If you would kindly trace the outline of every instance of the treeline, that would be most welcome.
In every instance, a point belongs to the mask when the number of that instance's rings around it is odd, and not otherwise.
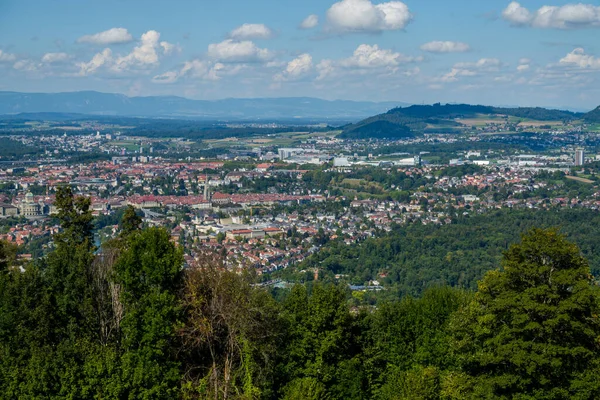
[[[600,252],[597,239],[600,235],[600,212],[582,208],[561,210],[500,210],[483,214],[452,217],[452,223],[443,225],[414,223],[393,226],[391,232],[369,239],[355,246],[348,246],[341,240],[332,240],[323,249],[306,260],[298,269],[320,268],[322,277],[333,282],[335,274],[345,275],[349,283],[361,285],[376,279],[398,295],[419,295],[432,286],[447,285],[475,290],[477,281],[487,272],[496,268],[506,250],[519,240],[521,234],[534,227],[559,227],[572,240],[580,246],[584,254],[590,261],[592,273],[600,277]]]
[[[45,258],[21,267],[15,265],[14,248],[0,243],[0,398],[97,399],[443,399],[519,398],[526,399],[591,399],[600,397],[599,369],[600,297],[578,248],[554,231],[533,230],[505,254],[501,270],[485,275],[476,294],[446,287],[428,289],[420,299],[406,298],[372,307],[349,308],[347,288],[323,284],[297,285],[275,300],[268,291],[252,285],[251,275],[228,271],[218,257],[210,253],[184,269],[182,251],[172,243],[166,231],[156,228],[141,229],[141,221],[132,208],[124,211],[120,235],[97,251],[92,244],[92,222],[88,199],[74,197],[68,188],[56,193],[62,230],[55,238],[55,250]]]

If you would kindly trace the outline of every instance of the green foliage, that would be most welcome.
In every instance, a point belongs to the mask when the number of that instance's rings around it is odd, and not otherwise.
[[[11,264],[13,263],[16,258],[17,251],[17,247],[10,243],[4,241],[0,241],[0,274],[8,269]]]
[[[32,146],[28,146],[18,141],[4,138],[2,141],[2,146],[0,146],[0,159],[6,160],[10,160],[21,159],[27,156],[33,156],[41,153],[41,151]]]
[[[592,272],[596,276],[600,276],[600,253],[598,249],[597,238],[600,233],[600,214],[592,210],[580,209],[536,210],[519,211],[505,210],[479,215],[454,217],[452,223],[440,226],[415,223],[394,227],[390,233],[371,238],[355,246],[347,246],[337,241],[332,241],[319,252],[309,258],[298,267],[302,269],[319,267],[325,270],[325,274],[331,277],[335,274],[348,274],[350,282],[359,284],[376,279],[391,287],[401,295],[419,295],[428,287],[446,285],[464,288],[475,289],[476,283],[487,271],[497,268],[504,252],[509,246],[519,240],[519,235],[534,227],[546,228],[559,226],[574,241],[580,246],[585,256],[589,258]],[[379,278],[379,273],[384,273],[387,277]]]
[[[124,383],[130,395],[136,398],[172,398],[178,390],[179,376],[179,365],[170,354],[176,334],[175,328],[179,324],[180,316],[176,293],[181,283],[183,260],[182,251],[170,242],[170,236],[164,229],[151,228],[134,234],[127,239],[124,249],[115,266],[116,283],[120,285],[124,314],[121,324],[121,333],[123,340],[122,370]]]
[[[310,296],[304,286],[296,285],[286,299],[284,305],[284,318],[289,328],[284,343],[283,358],[279,373],[281,389],[286,398],[297,398],[299,391],[308,390],[315,399],[325,398],[340,399],[361,399],[364,378],[358,360],[360,356],[360,347],[357,342],[359,338],[353,334],[355,324],[346,304],[346,294],[339,287],[315,285]]]
[[[135,208],[130,205],[126,207],[123,216],[120,222],[120,226],[122,235],[127,236],[140,229],[142,224],[142,218],[137,214]]]
[[[583,385],[581,379],[589,378],[588,370],[598,358],[600,330],[600,304],[599,289],[593,283],[588,264],[577,247],[555,231],[534,229],[524,236],[521,244],[511,246],[504,258],[502,271],[489,272],[479,284],[479,291],[469,306],[455,316],[452,326],[454,337],[453,347],[458,355],[461,368],[472,381],[473,389],[472,393],[474,397],[555,399],[580,398],[598,398],[598,384]]]
[[[273,372],[281,338],[282,327],[279,306],[266,291],[251,287],[251,277],[246,274],[240,274],[224,269],[222,259],[212,257],[201,260],[199,264],[194,266],[186,271],[182,300],[185,322],[179,333],[181,346],[178,357],[183,361],[185,377],[184,392],[187,399],[204,398],[224,399],[232,396],[236,398],[247,399],[268,398],[272,393]]]
[[[20,269],[11,267],[16,249],[0,242],[0,398],[99,399],[188,399],[243,400],[300,399],[355,400],[424,399],[591,399],[600,397],[600,318],[600,288],[594,284],[587,259],[556,230],[533,230],[502,254],[514,233],[531,225],[554,222],[557,215],[570,221],[584,235],[590,235],[585,252],[595,260],[595,213],[576,210],[552,214],[499,213],[489,222],[474,218],[443,227],[396,228],[389,237],[365,243],[356,254],[359,263],[385,262],[386,269],[400,251],[431,252],[424,260],[436,267],[435,257],[442,255],[448,266],[495,269],[485,275],[476,294],[449,287],[419,288],[420,298],[404,296],[399,300],[388,292],[389,300],[374,306],[349,307],[370,294],[352,292],[344,286],[312,282],[279,294],[279,303],[265,289],[254,286],[255,276],[228,270],[223,260],[210,253],[196,255],[196,263],[184,269],[182,250],[172,243],[168,232],[159,228],[139,229],[139,222],[130,209],[123,225],[127,233],[96,250],[91,244],[91,218],[87,202],[62,189],[58,198],[62,231],[55,239],[56,247],[51,254]],[[328,254],[323,268],[338,268]],[[490,229],[500,221],[507,226],[501,229]]]

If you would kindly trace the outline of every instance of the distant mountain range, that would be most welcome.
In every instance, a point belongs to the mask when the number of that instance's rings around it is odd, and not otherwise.
[[[80,92],[42,93],[0,92],[0,115],[12,115],[26,113],[68,113],[110,116],[184,118],[219,120],[257,120],[300,119],[338,120],[357,121],[366,117],[384,112],[396,107],[409,105],[401,102],[370,102],[337,100],[331,101],[308,97],[284,98],[228,99],[210,101],[204,100],[194,100],[173,96],[131,97],[120,94],[114,94],[89,91]]]
[[[525,107],[509,108],[462,104],[449,104],[443,105],[438,103],[433,105],[416,105],[394,108],[384,113],[367,118],[359,122],[347,125],[340,137],[351,139],[384,138],[403,138],[426,132],[441,132],[448,133],[461,130],[465,126],[456,120],[461,119],[479,118],[483,116],[507,116],[538,121],[561,121],[582,120],[589,123],[595,123],[600,122],[600,107],[588,113],[580,113],[562,110],[555,110],[536,107]]]

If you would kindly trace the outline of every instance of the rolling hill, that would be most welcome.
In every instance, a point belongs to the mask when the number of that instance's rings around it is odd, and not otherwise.
[[[595,109],[584,115],[584,120],[589,123],[600,123],[600,106]]]
[[[424,132],[429,129],[430,131],[441,130],[450,133],[462,126],[456,119],[462,119],[478,117],[483,115],[496,116],[508,116],[538,121],[567,121],[582,118],[583,114],[569,111],[548,109],[536,107],[508,108],[462,104],[449,104],[443,105],[439,103],[432,105],[415,105],[407,107],[395,108],[385,113],[370,117],[357,123],[345,126],[340,137],[351,139],[386,138],[392,139],[410,137]]]

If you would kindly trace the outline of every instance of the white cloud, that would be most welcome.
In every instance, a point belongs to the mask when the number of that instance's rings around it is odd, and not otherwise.
[[[212,63],[202,60],[192,60],[184,63],[184,64],[178,71],[170,71],[153,77],[153,82],[158,83],[171,83],[175,82],[181,78],[187,76],[204,79],[209,77],[212,66]]]
[[[530,65],[528,64],[521,64],[517,66],[517,71],[520,72],[524,72],[530,69]]]
[[[531,13],[527,9],[523,7],[517,2],[511,2],[507,7],[502,13],[502,17],[506,20],[517,26],[526,25],[530,23],[532,19]]]
[[[222,42],[214,44],[209,44],[208,49],[208,57],[225,62],[262,62],[267,61],[274,55],[267,49],[258,48],[252,41],[237,41],[230,39],[228,39]]]
[[[7,53],[1,50],[0,51],[0,63],[8,62],[12,62],[16,60],[16,56],[13,54]]]
[[[563,6],[544,6],[533,12],[527,9],[517,2],[513,0],[502,13],[503,18],[515,26],[528,26],[538,28],[571,29],[594,27],[600,27],[600,6],[580,3],[574,4],[567,4]]]
[[[177,52],[177,53],[181,52],[181,49],[179,45],[177,45],[164,41],[163,41],[159,43],[163,50],[163,54],[168,55]]]
[[[470,50],[470,46],[467,44],[462,42],[444,41],[433,41],[422,45],[421,48],[424,51],[435,53],[447,53],[466,52]]]
[[[161,53],[159,52],[162,47],[163,54],[168,54],[175,50],[175,46],[167,42],[160,42],[160,33],[151,29],[141,36],[139,44],[128,54],[115,56],[110,48],[105,48],[102,52],[98,53],[88,62],[81,62],[77,64],[79,71],[79,75],[86,76],[97,72],[102,68],[106,69],[114,73],[123,73],[135,70],[146,70],[159,65]]]
[[[398,71],[401,65],[423,61],[422,57],[407,56],[401,53],[388,49],[382,49],[377,45],[362,44],[358,46],[351,57],[339,60],[332,60],[326,59],[321,61],[316,67],[318,74],[317,80],[322,80],[326,78],[346,73],[353,73],[363,74],[375,69],[384,70],[390,73],[394,73]],[[415,75],[421,72],[419,68],[408,71],[408,75]]]
[[[17,70],[24,71],[29,71],[27,72],[35,71],[38,69],[38,65],[32,61],[30,60],[24,59],[18,61],[14,63],[13,68]]]
[[[239,27],[233,30],[228,36],[232,39],[238,40],[261,39],[268,39],[273,37],[273,31],[264,24],[244,24]]]
[[[402,63],[407,63],[423,60],[419,57],[410,57],[393,51],[388,49],[380,49],[378,45],[371,46],[366,44],[362,44],[354,51],[353,56],[341,61],[340,65],[344,67],[369,68],[375,68],[396,67]]]
[[[474,63],[468,62],[459,63],[455,64],[455,67],[460,68],[471,68],[481,70],[496,71],[503,64],[500,60],[496,58],[483,58]]]
[[[60,52],[56,53],[48,53],[44,54],[41,60],[45,63],[50,64],[57,63],[61,63],[69,60],[72,57],[68,54],[63,52]]]
[[[162,74],[154,76],[151,80],[155,83],[162,83],[164,84],[173,83],[183,78],[190,78],[208,81],[218,81],[222,76],[229,75],[234,75],[240,72],[245,66],[240,64],[236,65],[228,65],[218,62],[214,63],[211,61],[195,59],[184,63],[180,69],[166,72]]]
[[[454,82],[458,81],[460,77],[471,77],[479,75],[483,73],[489,73],[498,72],[503,65],[499,59],[493,58],[483,58],[475,62],[466,62],[456,63],[450,71],[442,76],[438,80],[442,82]]]
[[[79,43],[88,43],[98,45],[108,45],[126,43],[133,41],[132,35],[124,28],[113,28],[106,31],[101,32],[91,35],[86,35],[81,37],[76,41]]]
[[[559,61],[560,64],[566,66],[574,66],[583,69],[600,69],[600,58],[587,54],[583,48],[576,48],[571,52],[564,57]]]
[[[324,59],[326,60],[323,60],[317,64],[316,68],[318,72],[317,80],[322,80],[327,78],[330,76],[334,75],[335,71],[335,66],[333,60],[328,59]]]
[[[274,78],[277,81],[293,80],[298,79],[306,75],[312,71],[313,67],[313,60],[311,54],[302,54],[293,60],[288,63],[286,69],[281,73],[276,75]]]
[[[313,14],[308,16],[301,22],[300,26],[300,29],[310,29],[314,28],[318,25],[319,21],[319,17],[317,15]]]
[[[101,67],[109,65],[113,63],[112,51],[108,47],[101,52],[94,55],[92,59],[88,63],[82,62],[76,64],[79,69],[79,75],[84,76],[90,75],[98,71]]]
[[[389,30],[397,30],[404,29],[413,18],[408,8],[404,3],[397,1],[388,2],[375,5],[369,0],[343,0],[332,5],[327,12],[327,20],[332,31],[343,33],[346,32],[379,32]]]
[[[154,30],[150,30],[141,36],[141,43],[134,48],[132,52],[125,56],[117,58],[115,65],[116,70],[125,70],[133,66],[141,66],[141,67],[158,64],[159,58],[157,50],[159,46],[160,33]]]

